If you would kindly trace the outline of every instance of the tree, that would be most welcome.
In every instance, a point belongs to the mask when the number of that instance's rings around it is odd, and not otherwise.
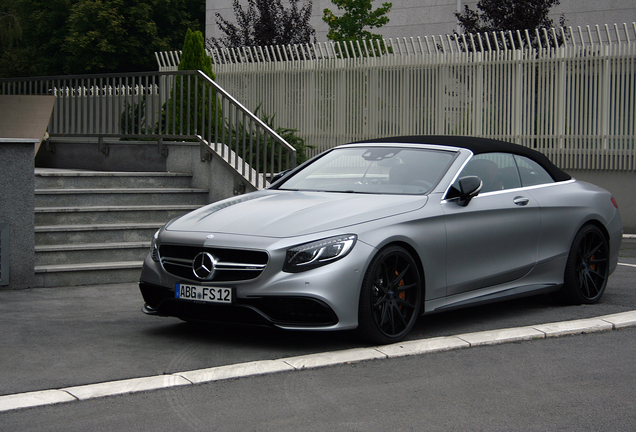
[[[158,29],[152,18],[152,9],[150,4],[138,2],[124,2],[124,0],[81,0],[73,5],[68,21],[69,30],[66,36],[63,49],[67,55],[66,70],[71,73],[95,73],[126,69],[131,70],[148,70],[151,66],[147,61],[149,54],[166,47],[165,41],[158,37]]]
[[[380,28],[389,22],[389,18],[386,16],[390,11],[392,7],[392,3],[382,3],[382,6],[372,11],[372,0],[332,0],[339,10],[346,10],[342,16],[337,16],[329,9],[324,9],[323,21],[328,24],[329,30],[327,34],[327,38],[333,41],[354,41],[382,39],[382,36],[370,32],[365,28]]]
[[[0,70],[4,77],[19,76],[56,75],[65,73],[63,69],[65,60],[60,47],[63,45],[65,33],[67,28],[66,23],[71,5],[71,0],[15,0],[14,9],[21,31],[21,37],[14,40],[13,44],[0,53]]]
[[[22,32],[19,19],[17,13],[17,0],[3,0],[0,4],[0,50],[4,51],[12,46],[16,40],[20,38]]]
[[[0,17],[8,10],[14,11],[11,17],[15,17],[21,30],[21,37],[13,37],[11,47],[4,46],[0,54],[0,74],[5,77],[16,76],[60,75],[70,73],[126,72],[157,69],[154,51],[175,48],[181,46],[186,28],[194,30],[203,29],[205,21],[205,0],[139,0],[135,1],[119,0],[1,0]],[[14,26],[14,22],[8,25],[3,18],[0,22],[0,33]]]
[[[297,44],[315,42],[315,31],[309,23],[312,9],[312,1],[310,0],[299,9],[300,0],[289,0],[290,5],[289,9],[284,7],[281,0],[248,0],[248,9],[243,9],[238,0],[233,0],[233,7],[236,20],[236,25],[225,19],[217,12],[216,17],[216,23],[225,36],[221,38],[208,38],[208,45],[219,48],[224,47],[259,46]]]
[[[461,27],[467,33],[483,33],[496,31],[521,30],[553,27],[554,23],[549,17],[550,9],[554,6],[560,4],[560,0],[480,0],[477,4],[478,11],[472,10],[466,5],[462,13],[455,13]],[[565,18],[561,16],[559,25],[564,25]]]
[[[215,103],[216,97],[216,92],[212,87],[210,96],[210,84],[206,83],[199,77],[187,75],[176,77],[173,91],[163,112],[162,121],[162,131],[169,133],[182,130],[186,133],[193,134],[202,134],[203,121],[216,113],[218,117],[217,123],[222,122],[222,114],[219,104]],[[200,70],[214,81],[216,78],[212,70],[212,61],[205,51],[204,38],[201,32],[188,29],[184,41],[180,62],[178,66],[178,71],[195,70]],[[185,124],[180,123],[183,119]]]
[[[183,0],[172,1],[166,0],[148,0],[131,2],[126,0],[79,0],[73,5],[68,21],[68,32],[65,39],[64,50],[67,55],[67,72],[74,73],[120,72],[144,71],[156,69],[155,52],[172,49],[181,44],[184,30],[188,28],[195,30],[199,27],[197,20],[192,19],[193,15],[201,19],[201,14],[193,6],[194,2]],[[195,9],[189,12],[188,7]]]

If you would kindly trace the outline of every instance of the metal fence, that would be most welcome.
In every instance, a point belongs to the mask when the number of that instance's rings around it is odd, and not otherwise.
[[[622,25],[550,29],[527,32],[504,32],[476,35],[449,35],[436,37],[392,39],[372,43],[326,43],[272,47],[249,47],[209,51],[218,82],[250,109],[261,105],[263,111],[275,117],[280,125],[298,130],[301,137],[318,152],[343,142],[394,135],[428,134],[467,135],[503,139],[538,149],[564,169],[591,169],[636,170],[636,23]],[[178,64],[180,52],[156,53],[160,69],[170,70]]]
[[[271,175],[296,165],[296,150],[267,125],[216,83],[200,71],[175,71],[128,74],[88,75],[6,79],[0,80],[0,95],[54,95],[56,99],[48,131],[50,137],[97,137],[102,149],[105,138],[156,140],[161,148],[163,140],[198,141],[201,145],[203,160],[215,152],[258,188],[264,187]]]

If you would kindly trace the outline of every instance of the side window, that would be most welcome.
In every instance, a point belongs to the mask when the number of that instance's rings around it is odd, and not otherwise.
[[[522,183],[524,187],[538,185],[542,184],[553,183],[554,179],[549,175],[547,171],[536,162],[526,157],[515,155],[514,157],[517,163]]]
[[[511,189],[521,187],[521,183],[514,157],[510,154],[504,153],[485,153],[473,157],[465,167],[459,177],[470,176],[478,176],[483,182],[481,193],[484,193],[498,190]]]

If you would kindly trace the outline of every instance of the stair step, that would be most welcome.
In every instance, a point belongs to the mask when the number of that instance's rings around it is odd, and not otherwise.
[[[35,168],[35,189],[56,188],[114,188],[131,187],[135,188],[154,187],[170,187],[174,188],[191,186],[191,174],[183,173],[161,172],[110,172],[75,170],[62,170],[39,168]]]
[[[69,263],[80,264],[106,262],[115,255],[119,261],[142,261],[148,253],[150,245],[150,241],[143,242],[125,242],[73,244],[50,245],[38,246],[35,247],[35,266],[54,265],[61,265]]]
[[[182,215],[201,207],[200,205],[150,205],[146,206],[101,206],[79,207],[37,207],[34,209],[35,217],[35,225],[60,225],[79,224],[83,225],[92,224],[133,223],[142,220],[146,222],[161,222],[165,223],[174,218]]]
[[[143,261],[148,253],[153,233],[170,220],[201,207],[208,203],[208,191],[192,187],[192,174],[171,173],[98,172],[94,171],[45,169],[35,168],[35,287],[76,286],[135,282],[139,280]]]
[[[52,189],[35,189],[35,206],[39,207],[84,206],[107,205],[158,205],[164,204],[206,205],[208,197],[208,191],[203,189],[189,188],[116,188]]]
[[[165,222],[145,223],[125,223],[103,224],[75,225],[57,225],[35,226],[35,245],[49,245],[89,243],[124,242],[149,241],[156,230],[163,226]]]
[[[132,282],[138,281],[143,261],[116,262],[91,263],[87,264],[70,264],[38,266],[35,267],[35,286],[44,288],[66,286],[96,285]]]

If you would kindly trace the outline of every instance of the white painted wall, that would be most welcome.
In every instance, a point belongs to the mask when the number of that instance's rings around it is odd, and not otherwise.
[[[476,10],[477,0],[392,0],[393,8],[389,14],[390,22],[385,26],[373,31],[387,38],[411,37],[446,34],[458,29],[456,20],[453,13],[467,5]],[[561,4],[553,8],[551,16],[556,25],[561,14],[565,14],[567,26],[580,26],[601,24],[628,23],[636,21],[636,0],[561,0]],[[219,37],[223,36],[216,24],[215,12],[219,12],[225,19],[234,22],[235,18],[232,6],[232,0],[206,0],[206,37]],[[329,0],[313,0],[311,25],[316,29],[317,42],[326,41],[327,25],[322,21],[323,11],[327,7],[336,13],[337,7]],[[374,0],[373,7],[378,8],[384,0]],[[241,4],[246,5],[246,1],[242,0]]]

